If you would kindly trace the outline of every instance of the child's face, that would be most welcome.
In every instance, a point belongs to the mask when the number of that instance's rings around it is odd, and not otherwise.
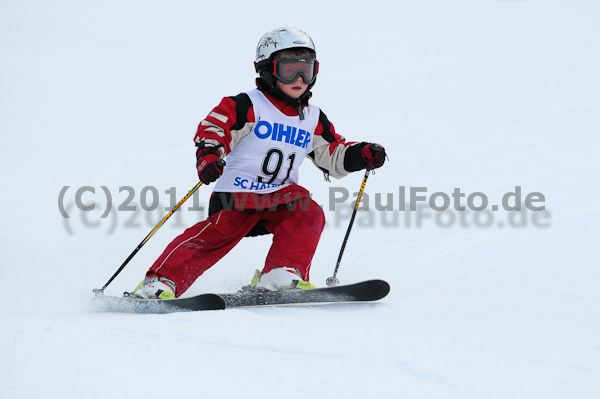
[[[290,84],[285,84],[278,80],[276,82],[276,86],[284,93],[288,96],[292,98],[297,99],[307,90],[308,86],[299,75],[295,82]]]

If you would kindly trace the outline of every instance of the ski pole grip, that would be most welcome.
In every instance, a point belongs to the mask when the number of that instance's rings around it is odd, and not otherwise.
[[[374,152],[380,151],[382,150],[382,146],[376,143],[371,143],[371,147],[372,151],[376,151]]]

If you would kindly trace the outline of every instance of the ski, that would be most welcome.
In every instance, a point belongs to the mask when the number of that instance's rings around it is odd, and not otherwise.
[[[102,310],[112,312],[147,313],[169,313],[183,311],[223,310],[228,308],[311,304],[322,304],[356,302],[366,302],[375,301],[383,298],[391,291],[388,283],[382,280],[369,280],[353,284],[305,290],[271,291],[258,290],[246,287],[236,293],[222,294],[202,294],[193,297],[161,300],[157,299],[141,299],[127,293],[122,297],[116,297],[106,296],[102,294],[95,297],[96,301],[101,304]]]
[[[225,301],[227,308],[238,307],[280,305],[329,303],[360,302],[376,301],[383,298],[390,292],[390,286],[386,281],[380,280],[369,280],[353,284],[304,290],[270,291],[250,289],[245,289],[233,294],[221,294]]]
[[[215,294],[203,294],[192,297],[172,299],[145,299],[136,297],[126,292],[123,297],[115,297],[102,295],[96,295],[94,301],[101,306],[102,311],[113,312],[136,313],[168,313],[184,311],[193,311],[222,310],[226,308],[226,304],[222,296]]]

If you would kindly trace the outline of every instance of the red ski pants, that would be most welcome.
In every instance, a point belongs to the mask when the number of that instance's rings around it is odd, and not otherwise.
[[[175,282],[178,296],[185,292],[197,278],[221,259],[259,222],[273,235],[273,241],[267,256],[263,272],[268,272],[274,268],[287,266],[298,268],[305,280],[309,280],[309,272],[312,259],[325,223],[324,212],[311,198],[307,206],[303,206],[293,210],[286,208],[275,210],[222,210],[212,215],[206,220],[198,223],[173,240],[152,266],[148,273],[154,272]]]

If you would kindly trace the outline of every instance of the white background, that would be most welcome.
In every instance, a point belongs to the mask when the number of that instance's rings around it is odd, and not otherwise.
[[[600,345],[598,247],[598,127],[600,120],[600,4],[595,1],[490,0],[242,2],[148,1],[3,1],[0,6],[0,105],[1,227],[0,384],[3,398],[207,397],[416,398],[593,398],[600,389]],[[534,225],[531,211],[517,228],[508,224],[509,213],[499,211],[487,228],[456,222],[441,227],[432,211],[419,225],[403,223],[406,213],[373,211],[359,214],[339,272],[342,283],[382,277],[392,284],[391,295],[377,304],[255,309],[161,315],[107,314],[92,306],[92,289],[101,287],[162,216],[162,212],[114,213],[101,220],[106,200],[100,186],[110,189],[115,207],[127,197],[120,186],[134,187],[138,206],[142,187],[156,186],[163,206],[170,202],[164,191],[175,186],[178,199],[197,183],[193,142],[195,127],[222,98],[254,88],[253,56],[257,41],[266,32],[279,26],[295,26],[308,32],[316,43],[321,68],[312,101],[323,109],[340,133],[350,140],[381,142],[386,148],[390,161],[368,180],[366,193],[392,193],[397,201],[398,187],[425,186],[432,192],[485,192],[493,203],[516,186],[545,194],[546,208],[541,226]],[[261,269],[271,238],[246,239],[187,292],[230,292],[249,282],[255,268]],[[185,210],[180,221],[169,220],[106,291],[113,296],[134,288],[169,241],[203,215]],[[329,220],[313,262],[312,281],[321,287],[333,269],[348,221],[338,212],[326,212]],[[301,170],[301,181],[327,208],[330,186],[358,191],[362,172],[328,184],[309,161]],[[95,186],[97,194],[85,193],[84,203],[98,202],[98,210],[82,214],[73,204],[76,189],[83,186]],[[72,217],[63,219],[57,201],[63,186],[69,186],[64,202]],[[206,205],[211,187],[201,187],[199,200]],[[399,217],[400,222],[383,225],[383,217]],[[138,227],[125,227],[130,217]]]

